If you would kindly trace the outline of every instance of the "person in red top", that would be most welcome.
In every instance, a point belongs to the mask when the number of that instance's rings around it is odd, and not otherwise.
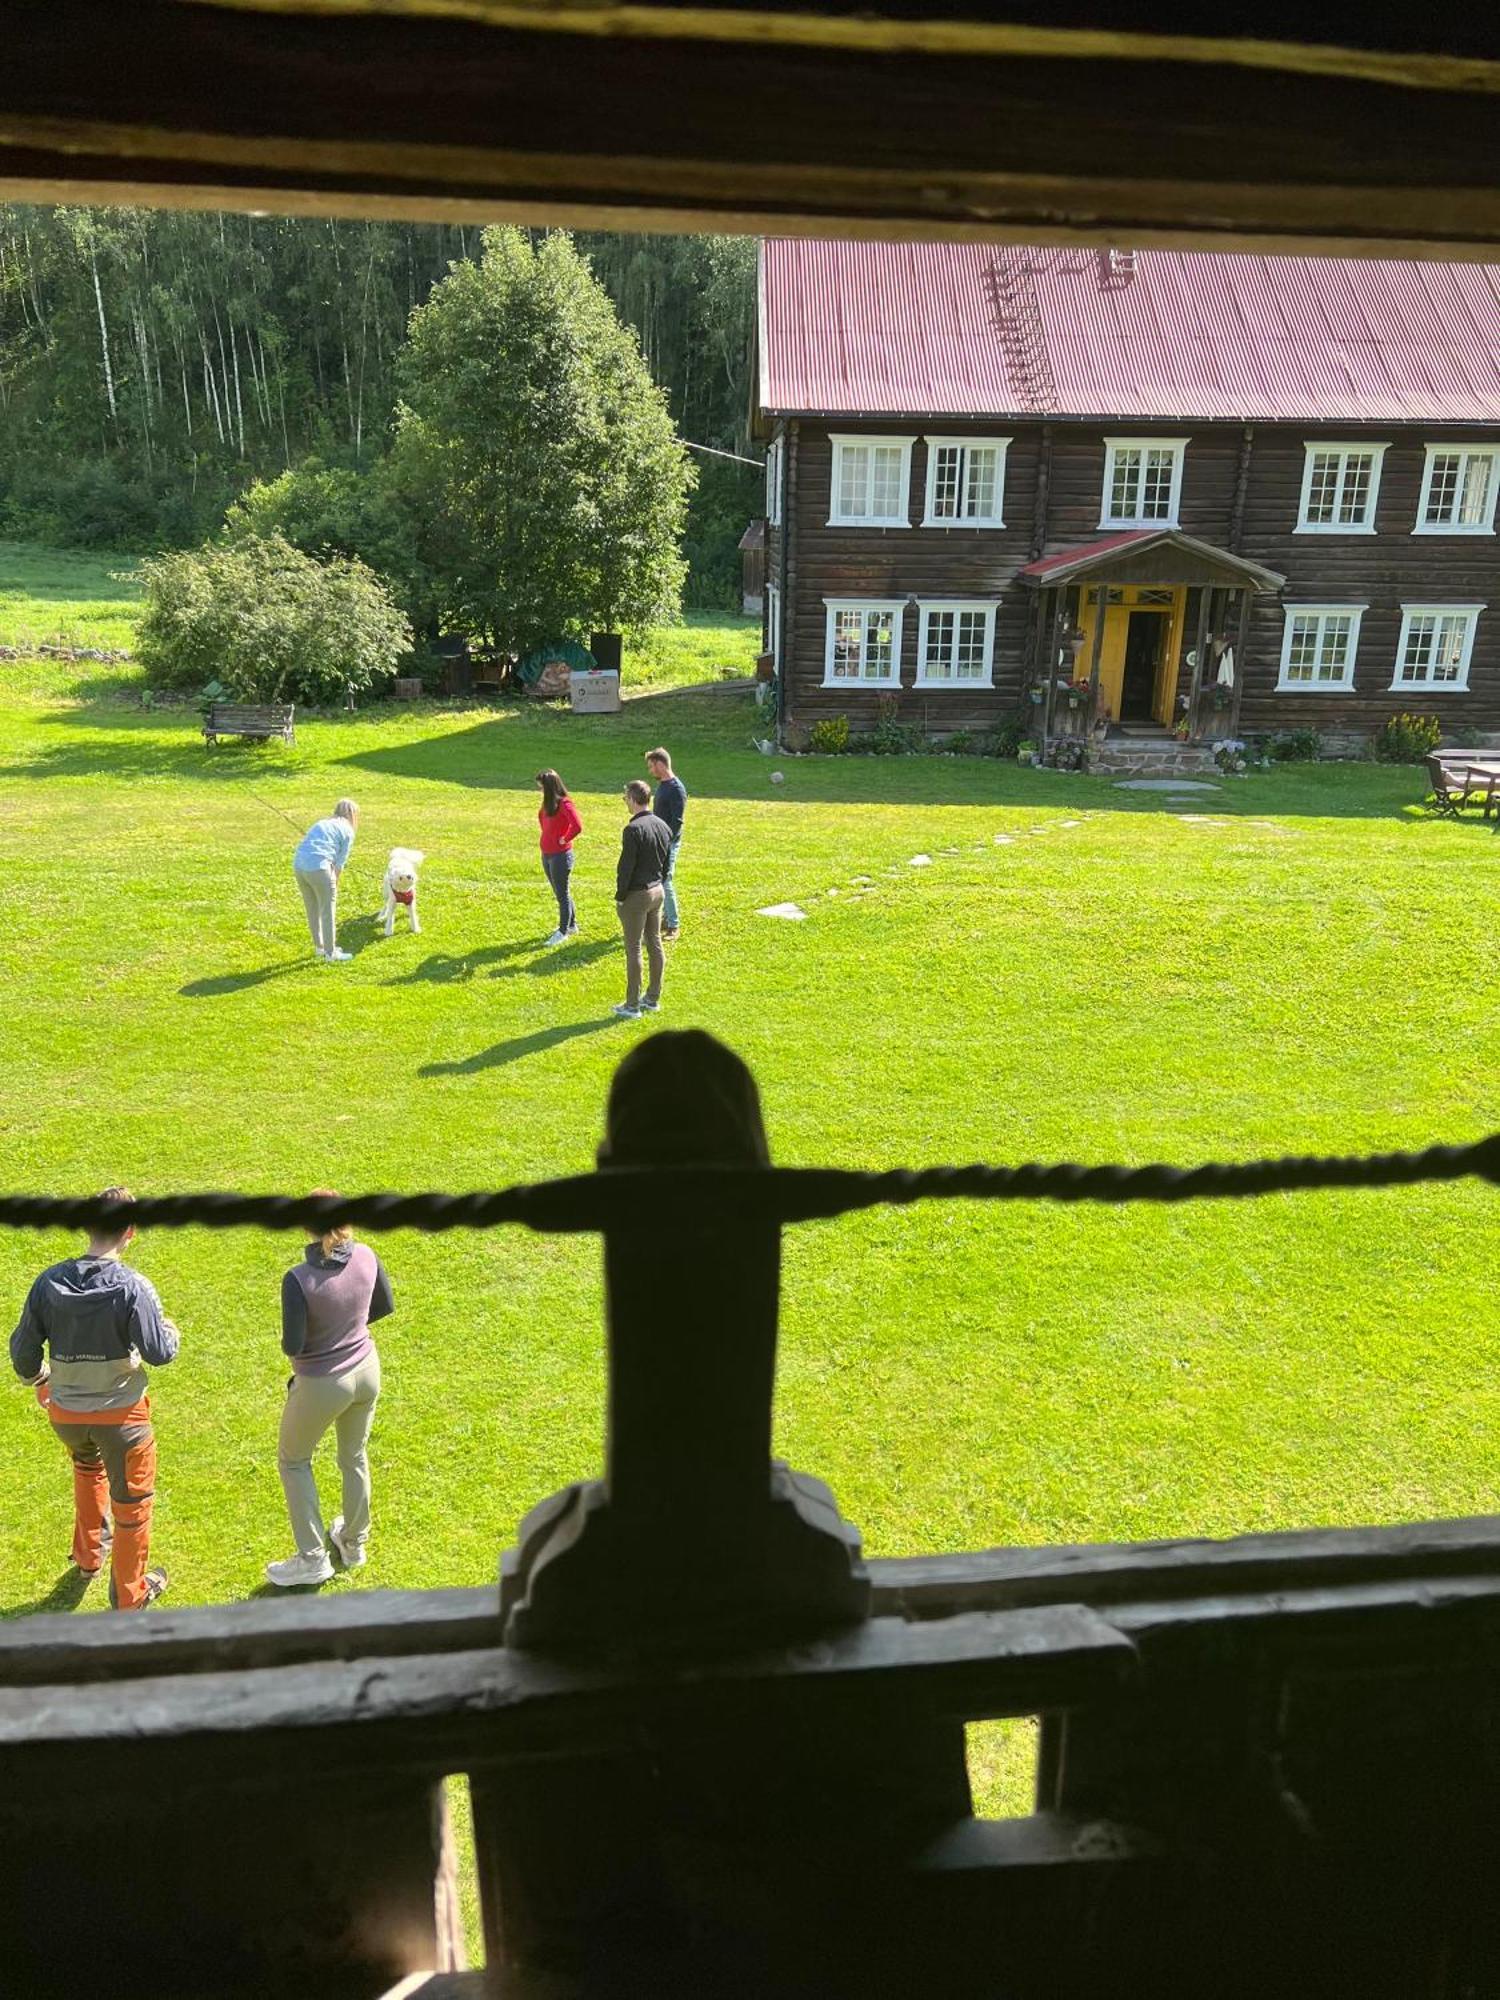
[[[558,909],[558,926],[545,942],[550,946],[561,945],[578,932],[576,912],[571,893],[574,840],[582,830],[581,820],[564,784],[556,770],[547,769],[537,773],[535,781],[544,796],[538,816],[541,832],[540,844],[543,869],[557,899]]]

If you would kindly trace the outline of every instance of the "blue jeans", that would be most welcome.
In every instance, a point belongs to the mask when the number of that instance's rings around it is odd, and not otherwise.
[[[666,931],[676,931],[679,927],[679,914],[674,882],[675,868],[681,843],[680,837],[672,842],[666,872],[663,879],[664,897],[662,919],[662,928]]]
[[[571,849],[558,853],[541,855],[544,871],[557,899],[558,907],[557,929],[567,934],[577,929],[576,912],[571,895],[570,880],[574,857]]]

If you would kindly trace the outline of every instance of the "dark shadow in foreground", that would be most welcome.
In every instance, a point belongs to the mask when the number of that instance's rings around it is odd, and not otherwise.
[[[85,1576],[71,1562],[45,1595],[29,1603],[18,1605],[6,1613],[6,1617],[45,1613],[69,1613],[79,1608],[94,1578]]]
[[[472,1074],[510,1063],[532,1054],[539,1053],[572,1039],[619,1026],[620,1022],[613,1015],[602,1018],[549,1028],[506,1040],[466,1058],[423,1065],[416,1074],[425,1077]]]

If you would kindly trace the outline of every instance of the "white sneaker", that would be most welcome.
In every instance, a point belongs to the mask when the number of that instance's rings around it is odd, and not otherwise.
[[[623,1002],[615,1005],[612,1009],[614,1015],[628,1019],[639,1019],[640,1011],[639,1007],[632,1007]]]
[[[279,1588],[314,1586],[327,1582],[334,1576],[333,1564],[325,1551],[315,1556],[294,1555],[290,1558],[267,1564],[266,1575],[270,1583]]]
[[[554,931],[549,937],[544,940],[544,946],[549,947],[558,946],[566,941],[567,934],[560,928]]]
[[[352,958],[353,954],[336,947],[327,954],[329,962],[349,962]]]
[[[329,1538],[343,1565],[347,1569],[363,1566],[367,1560],[366,1545],[362,1542],[357,1543],[345,1538],[344,1517],[340,1515],[334,1519],[329,1528]]]

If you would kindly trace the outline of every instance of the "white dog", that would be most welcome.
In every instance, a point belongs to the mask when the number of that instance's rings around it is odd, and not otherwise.
[[[385,877],[385,904],[382,912],[386,937],[393,935],[397,905],[405,905],[409,911],[411,931],[415,934],[421,930],[416,901],[418,871],[425,857],[419,851],[398,847],[391,851]]]

